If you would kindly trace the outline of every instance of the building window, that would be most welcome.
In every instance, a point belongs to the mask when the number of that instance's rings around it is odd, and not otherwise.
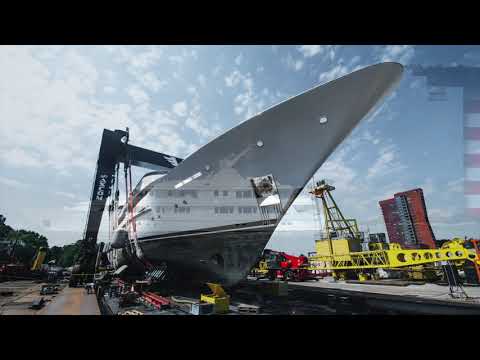
[[[228,191],[224,190],[223,192],[223,196],[228,196]]]
[[[173,193],[172,190],[168,190],[168,196],[171,197],[172,197]]]
[[[217,197],[219,196],[219,191],[217,190],[214,191],[214,196]]]

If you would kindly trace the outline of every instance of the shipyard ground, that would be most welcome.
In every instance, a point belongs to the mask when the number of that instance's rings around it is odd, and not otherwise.
[[[315,281],[288,283],[288,291],[284,294],[275,294],[270,291],[265,291],[274,282],[262,280],[246,280],[233,289],[229,291],[231,298],[229,315],[336,315],[393,314],[456,315],[480,315],[480,287],[470,286],[464,288],[469,298],[451,298],[448,285],[443,285],[396,281],[384,281],[385,285],[353,284],[343,281],[336,282],[329,278]],[[173,307],[161,310],[139,303],[126,307],[120,307],[118,298],[105,295],[101,300],[104,304],[104,312],[111,315],[141,313],[145,315],[188,315],[188,311]],[[243,304],[251,305],[251,311],[239,311]],[[193,299],[193,295],[185,294]]]
[[[316,281],[288,283],[287,291],[276,294],[266,290],[276,283],[263,280],[246,280],[228,293],[231,297],[229,311],[226,315],[353,315],[378,314],[472,315],[480,315],[480,287],[470,286],[463,287],[469,297],[465,299],[454,299],[449,294],[449,287],[445,285],[405,282],[384,281],[386,285],[350,283],[342,281],[335,282],[330,277]],[[71,288],[64,283],[58,284],[58,293],[49,295],[41,295],[40,291],[44,283],[29,281],[10,281],[0,283],[0,315],[114,315],[125,314],[162,315],[189,315],[188,311],[180,307],[169,307],[165,309],[159,309],[144,303],[137,303],[121,308],[119,298],[106,294],[100,298],[93,294],[88,294],[84,288]],[[198,300],[199,294],[183,292],[179,295]],[[43,298],[43,305],[36,309],[31,306]],[[163,291],[157,291],[161,296]]]
[[[52,294],[44,295],[41,294],[42,286],[51,284],[26,280],[21,281],[9,281],[0,283],[0,315],[99,315],[101,314],[95,294],[87,294],[86,290],[82,288],[71,288],[65,283],[57,283],[58,291]]]

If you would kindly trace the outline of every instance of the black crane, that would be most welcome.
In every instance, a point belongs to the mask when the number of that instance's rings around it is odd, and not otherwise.
[[[178,165],[182,159],[129,144],[129,132],[127,127],[126,131],[120,130],[113,130],[104,129],[101,142],[92,188],[84,234],[76,260],[70,283],[71,287],[76,285],[79,277],[74,275],[85,274],[93,274],[97,255],[97,239],[103,214],[107,200],[111,194],[115,181],[117,181],[119,164],[123,162],[125,169],[125,173],[130,166],[135,166],[160,171],[170,170]],[[86,276],[91,278],[91,275]]]

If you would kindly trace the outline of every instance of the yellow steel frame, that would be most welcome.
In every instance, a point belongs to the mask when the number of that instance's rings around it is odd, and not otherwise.
[[[47,250],[45,248],[41,247],[38,251],[34,261],[31,268],[31,271],[35,271],[40,270],[41,266],[43,263],[46,257]]]
[[[386,268],[394,268],[407,267],[437,262],[444,261],[463,261],[468,260],[480,264],[480,259],[474,250],[466,248],[458,244],[451,244],[448,248],[432,249],[403,249],[399,246],[394,246],[389,250],[382,250],[359,252],[354,252],[343,255],[314,255],[309,258],[310,265],[309,270],[352,270],[363,269]]]

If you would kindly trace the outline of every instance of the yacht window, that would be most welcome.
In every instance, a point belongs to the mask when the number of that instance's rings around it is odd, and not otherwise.
[[[248,190],[246,191],[236,191],[236,198],[251,198],[252,196],[252,191]]]
[[[189,214],[190,212],[190,207],[182,206],[178,206],[180,207],[175,207],[175,213],[185,214]]]
[[[252,207],[248,206],[250,207],[238,207],[238,212],[241,214],[255,214],[257,212],[257,208],[256,207]]]
[[[196,190],[185,190],[185,194],[191,196],[193,198],[198,198],[198,195]]]
[[[233,214],[234,207],[232,206],[223,206],[219,207],[215,207],[215,214]]]

